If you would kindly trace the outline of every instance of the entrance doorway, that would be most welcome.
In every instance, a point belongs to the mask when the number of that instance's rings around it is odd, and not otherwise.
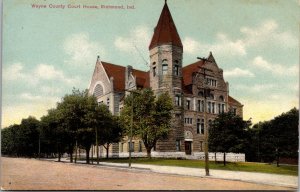
[[[192,146],[191,143],[193,142],[189,141],[185,141],[185,151],[186,155],[191,155],[192,150]]]

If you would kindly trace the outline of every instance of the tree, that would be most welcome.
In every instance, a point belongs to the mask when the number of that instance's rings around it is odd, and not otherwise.
[[[77,89],[73,88],[72,93],[73,94],[66,94],[62,99],[62,101],[57,104],[57,109],[59,113],[61,120],[60,124],[65,130],[65,141],[67,144],[67,151],[70,155],[70,162],[73,162],[73,157],[74,147],[76,147],[76,151],[77,153],[77,148],[76,144],[78,140],[79,134],[80,132],[80,136],[84,137],[86,136],[82,135],[84,132],[84,125],[83,118],[86,112],[86,99],[87,91],[81,91]],[[75,157],[75,161],[76,159],[78,157]],[[82,138],[81,141],[83,141]]]
[[[2,132],[1,137],[2,153],[7,155],[16,156],[34,157],[37,156],[38,152],[39,132],[38,128],[40,122],[34,117],[29,116],[27,119],[22,119],[21,124],[19,125],[13,125],[3,129]]]
[[[208,141],[209,145],[209,150],[216,152],[224,152],[224,167],[226,164],[226,152],[232,152],[237,153],[245,151],[246,144],[247,134],[246,130],[250,127],[251,121],[244,121],[241,117],[237,116],[230,112],[226,113],[221,113],[212,123],[209,128],[209,137]]]
[[[121,113],[121,120],[123,124],[123,129],[125,134],[129,136],[131,129],[131,118],[133,121],[133,125],[132,130],[133,136],[137,136],[142,139],[145,147],[147,151],[147,156],[151,159],[151,150],[156,144],[159,139],[166,139],[168,135],[171,125],[171,112],[173,108],[172,101],[168,93],[162,93],[156,98],[152,90],[150,89],[144,89],[142,90],[137,90],[136,92],[132,92],[125,100],[125,104],[124,108]],[[131,115],[133,111],[133,116]]]
[[[15,124],[1,130],[1,148],[2,154],[12,156],[18,156],[18,148],[19,144],[16,135],[16,131],[19,130],[19,125],[17,125]]]
[[[260,152],[260,158],[265,162],[271,162],[276,160],[278,167],[279,165],[279,161],[280,157],[298,159],[298,136],[299,110],[294,108],[289,111],[280,115],[269,121],[261,122],[253,126],[259,131],[259,143],[258,147]]]
[[[22,119],[20,126],[19,135],[20,133],[19,137],[21,146],[20,147],[23,154],[23,155],[31,157],[36,156],[37,156],[38,152],[39,138],[39,130],[38,130],[40,121],[35,118],[35,117],[30,116],[26,119]]]
[[[43,153],[44,151],[48,155],[52,153],[57,153],[58,155],[58,161],[62,160],[61,159],[61,155],[65,152],[66,152],[66,147],[65,147],[68,143],[67,137],[68,133],[66,129],[62,126],[62,120],[63,120],[62,116],[58,110],[56,109],[50,109],[47,114],[41,118],[41,123],[40,125],[42,142],[43,146],[48,147],[43,149]]]

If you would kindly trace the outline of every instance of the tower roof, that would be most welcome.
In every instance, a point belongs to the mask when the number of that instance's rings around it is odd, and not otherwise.
[[[156,46],[169,43],[176,46],[182,47],[182,43],[178,33],[175,25],[168,7],[167,3],[165,2],[164,6],[161,13],[159,20],[156,27],[155,28],[153,36],[151,42],[149,46],[149,50]]]

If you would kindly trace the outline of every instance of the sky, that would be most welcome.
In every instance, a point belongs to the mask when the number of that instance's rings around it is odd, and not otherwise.
[[[163,0],[27,0],[3,0],[2,105],[2,128],[20,122],[22,118],[26,118],[30,115],[39,118],[47,113],[47,109],[54,108],[65,94],[71,93],[73,86],[82,90],[88,88],[96,62],[97,56],[103,61],[125,66],[130,65],[137,69],[148,70],[145,61],[149,62],[149,54],[148,47],[165,1]],[[167,2],[183,44],[183,66],[187,65],[197,61],[196,57],[206,57],[212,52],[219,67],[223,69],[225,81],[229,81],[230,89],[230,95],[239,101],[244,105],[244,120],[251,118],[253,123],[270,119],[299,105],[299,2],[294,0],[169,0]],[[101,5],[110,6],[123,6],[125,9],[101,8]],[[98,8],[87,8],[87,6],[98,6]]]

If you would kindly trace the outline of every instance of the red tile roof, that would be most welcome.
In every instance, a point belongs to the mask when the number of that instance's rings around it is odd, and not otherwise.
[[[242,106],[242,104],[238,101],[232,97],[230,96],[228,96],[228,103],[231,104]]]
[[[133,70],[133,76],[136,77],[136,81],[137,87],[148,88],[150,87],[149,76],[149,71],[147,72],[142,71],[134,69]]]
[[[101,61],[102,64],[109,78],[113,77],[113,84],[114,90],[119,91],[121,91],[125,89],[125,67],[109,63],[108,63]]]
[[[158,22],[156,27],[154,31],[154,34],[152,38],[151,42],[149,46],[149,50],[156,46],[169,43],[176,46],[183,47],[182,44],[181,40],[178,33],[175,25],[168,7],[166,3],[165,3]]]
[[[201,60],[186,66],[182,68],[183,84],[184,86],[192,84],[192,79],[193,75],[191,75],[195,72],[198,72],[199,71],[199,67],[203,66],[204,64],[205,63]]]
[[[117,91],[124,91],[125,89],[125,75],[126,67],[118,65],[105,62],[101,61],[102,64],[109,78],[113,77],[114,81],[113,82],[114,90]],[[133,69],[133,76],[136,77],[136,82],[138,87],[147,88],[150,86],[149,83],[149,72],[140,71],[140,70]]]

